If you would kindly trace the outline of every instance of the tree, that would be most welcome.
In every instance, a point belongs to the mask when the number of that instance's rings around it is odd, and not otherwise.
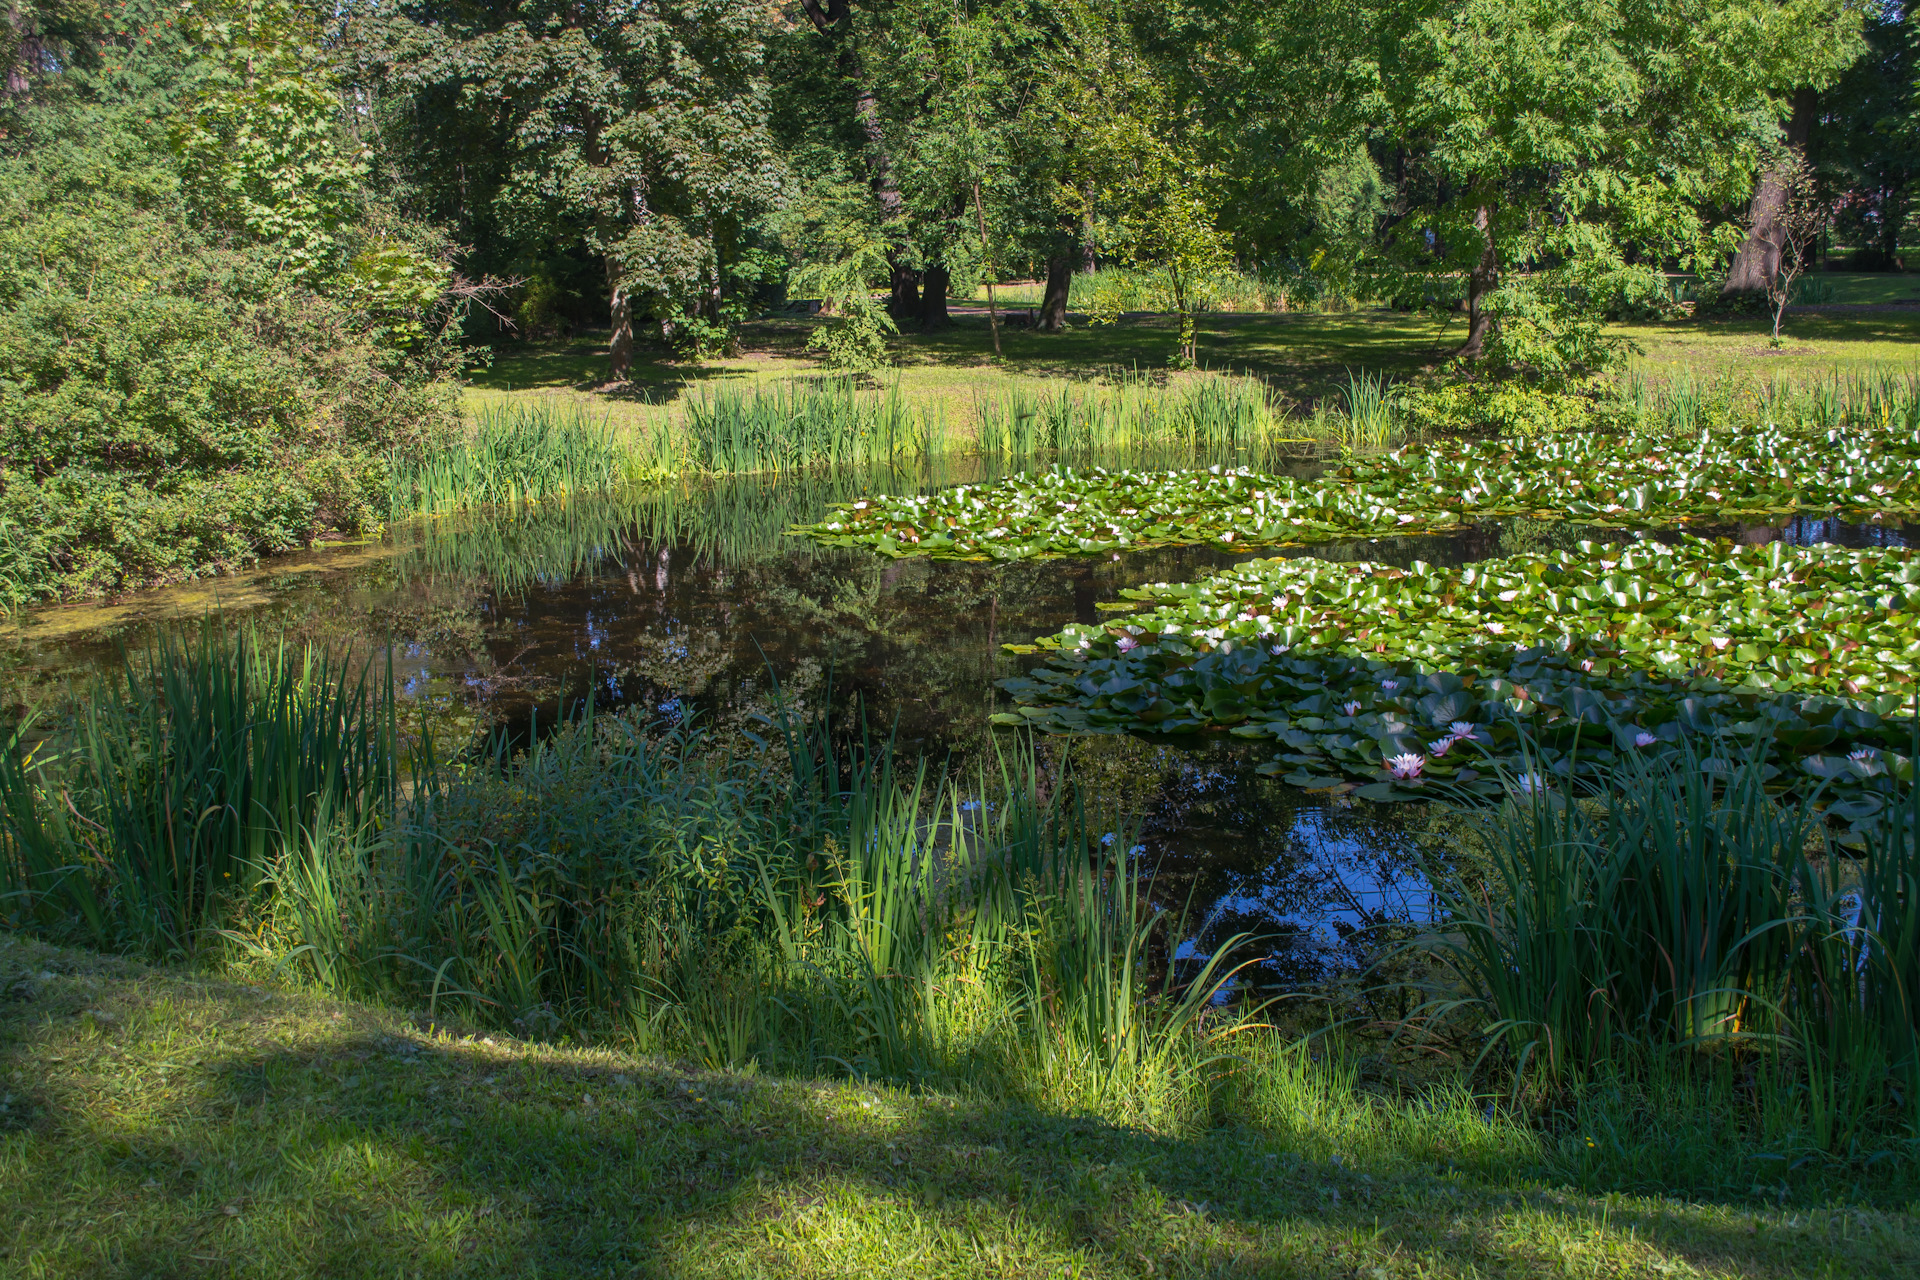
[[[1661,264],[1704,265],[1725,244],[1700,211],[1738,200],[1773,153],[1786,91],[1843,62],[1853,46],[1854,10],[1837,0],[1603,0],[1575,5],[1556,0],[1449,0],[1405,9],[1386,8],[1380,30],[1383,124],[1391,140],[1399,209],[1386,246],[1399,271],[1463,281],[1468,331],[1457,355],[1555,372],[1576,368],[1607,349],[1595,343],[1597,312],[1615,299],[1650,296],[1662,286]],[[1506,316],[1527,319],[1501,332]]]
[[[318,37],[309,16],[283,0],[243,0],[242,4],[191,0],[180,10],[192,47],[190,100],[172,129],[188,199],[196,215],[208,225],[242,233],[273,247],[306,283],[317,285],[340,269],[347,241],[343,231],[355,214],[367,170],[364,156],[340,137],[341,104],[318,53]]]
[[[1785,307],[1791,299],[1795,283],[1809,263],[1832,219],[1831,206],[1823,196],[1811,167],[1802,161],[1777,174],[1782,196],[1761,214],[1776,248],[1774,270],[1765,280],[1766,296],[1772,311],[1772,347],[1782,346],[1780,327]]]
[[[1807,153],[1822,181],[1845,197],[1836,213],[1836,237],[1863,246],[1863,265],[1878,270],[1901,270],[1900,237],[1911,213],[1914,187],[1920,172],[1920,120],[1916,120],[1914,43],[1911,24],[1899,5],[1890,5],[1866,19],[1864,53],[1820,98],[1821,107],[1811,127]]]
[[[1147,305],[1174,311],[1180,327],[1173,365],[1191,369],[1197,360],[1197,313],[1209,298],[1208,286],[1231,264],[1228,236],[1217,227],[1217,205],[1211,187],[1217,176],[1156,138],[1139,134],[1108,139],[1118,164],[1100,199],[1107,214],[1102,247],[1148,272]],[[1120,303],[1110,293],[1095,303],[1099,319],[1113,319]]]
[[[493,0],[471,5],[428,0],[376,11],[360,36],[367,74],[374,84],[456,113],[466,126],[501,143],[499,186],[490,196],[500,221],[529,239],[573,237],[600,260],[611,331],[611,375],[623,381],[631,369],[636,311],[654,317],[666,339],[724,341],[738,316],[747,223],[787,198],[786,175],[769,131],[764,51],[766,9],[750,0],[668,0],[643,6],[584,5],[556,0]]]

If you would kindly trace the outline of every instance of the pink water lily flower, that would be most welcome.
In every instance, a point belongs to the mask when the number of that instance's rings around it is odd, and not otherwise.
[[[1349,701],[1343,705],[1342,714],[1349,717],[1358,715],[1362,709],[1362,704],[1357,701]]]
[[[1403,753],[1388,758],[1386,762],[1389,772],[1395,780],[1408,781],[1418,778],[1424,769],[1425,757],[1415,753]]]
[[[1635,734],[1634,745],[1639,748],[1643,748],[1654,745],[1658,742],[1657,736],[1649,732],[1641,731]]]
[[[1429,752],[1435,758],[1444,757],[1459,740],[1449,734],[1438,739],[1429,746]]]
[[[1449,733],[1456,738],[1471,738],[1477,729],[1473,722],[1461,721],[1452,721],[1449,726]]]
[[[1129,635],[1122,635],[1117,642],[1117,647],[1121,653],[1127,653],[1137,647],[1139,642],[1133,637]]]

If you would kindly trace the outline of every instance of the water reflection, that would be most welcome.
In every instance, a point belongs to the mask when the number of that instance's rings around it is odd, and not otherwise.
[[[614,499],[403,527],[381,545],[294,558],[255,575],[131,598],[105,609],[44,611],[0,635],[0,673],[18,703],[33,689],[112,660],[114,640],[140,642],[153,627],[215,610],[315,638],[393,644],[398,688],[423,708],[438,707],[455,735],[497,725],[523,735],[553,720],[563,702],[591,696],[603,707],[639,705],[668,720],[694,715],[719,730],[747,726],[771,705],[773,673],[802,710],[830,696],[854,702],[909,750],[963,762],[986,748],[989,716],[1004,705],[996,683],[1032,663],[1001,649],[1098,617],[1096,605],[1141,582],[1190,580],[1268,551],[1167,548],[1088,559],[989,564],[889,561],[865,551],[821,548],[787,534],[838,501],[991,477],[991,470],[972,464],[900,471],[691,484]],[[1251,754],[1225,742],[1189,749],[1109,737],[1060,746],[1100,802],[1132,819],[1161,902],[1194,907],[1196,952],[1241,929],[1275,937],[1265,967],[1274,981],[1299,982],[1362,955],[1370,930],[1429,911],[1420,860],[1449,846],[1445,815],[1430,806],[1380,806],[1299,792],[1253,774]],[[1356,540],[1278,554],[1448,565],[1637,535],[1533,519],[1479,523],[1448,535]],[[1910,546],[1910,526],[1853,525],[1803,516],[1774,525],[1695,531],[1744,541]]]

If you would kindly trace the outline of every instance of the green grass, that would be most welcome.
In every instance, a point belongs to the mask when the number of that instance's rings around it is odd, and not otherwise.
[[[1162,377],[1177,343],[1177,323],[1169,316],[1141,316],[1098,329],[1080,325],[1056,336],[1008,326],[1001,333],[1004,356],[996,361],[983,308],[957,310],[953,327],[929,334],[909,332],[892,341],[897,369],[884,375],[907,402],[971,435],[980,402],[1019,393],[1036,398],[1056,394],[1059,384],[1137,372]],[[1400,380],[1442,367],[1465,335],[1460,322],[1366,306],[1346,312],[1208,313],[1198,317],[1198,363],[1215,372],[1256,375],[1270,386],[1279,404],[1304,414],[1317,405],[1342,411],[1355,373]],[[1920,309],[1860,311],[1818,307],[1788,312],[1785,348],[1769,348],[1769,322],[1759,317],[1694,319],[1611,326],[1609,332],[1636,345],[1629,369],[1656,383],[1686,377],[1759,383],[1846,374],[1909,373],[1920,360]],[[695,364],[650,354],[637,361],[631,384],[606,388],[605,348],[600,336],[502,349],[489,367],[473,376],[467,394],[470,409],[504,400],[543,400],[581,405],[623,427],[647,431],[696,389],[718,382],[764,382],[818,374],[819,366],[803,349],[814,320],[778,316],[745,326],[742,357]],[[1819,276],[1842,301],[1881,301],[1920,293],[1906,276]]]
[[[1357,1093],[1333,1072],[1309,1065],[1285,1077],[1234,1124],[1156,1131],[956,1093],[831,1080],[707,1071],[617,1049],[533,1044],[289,990],[143,966],[0,935],[0,1271],[19,1277],[759,1276],[1311,1276],[1315,1277],[1908,1276],[1920,1265],[1920,1207],[1757,1187],[1735,1195],[1580,1189],[1550,1142],[1512,1126]]]

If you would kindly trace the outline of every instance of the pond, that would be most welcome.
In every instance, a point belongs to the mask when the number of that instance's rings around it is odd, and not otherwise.
[[[116,645],[215,611],[317,639],[391,643],[399,688],[443,740],[500,728],[521,741],[591,693],[599,708],[640,706],[668,721],[691,716],[715,730],[757,729],[776,692],[803,709],[827,699],[859,705],[876,734],[890,734],[912,754],[969,768],[991,750],[989,716],[1008,705],[997,683],[1041,661],[1004,650],[1097,618],[1096,606],[1143,582],[1191,580],[1263,553],[1193,547],[1001,564],[886,559],[865,550],[821,548],[786,531],[821,517],[830,502],[990,478],[977,464],[908,471],[732,480],[402,526],[382,541],[283,558],[245,575],[95,605],[40,611],[0,629],[0,671],[10,703],[27,701],[115,658]],[[1269,963],[1278,978],[1310,978],[1349,954],[1356,932],[1422,913],[1421,842],[1443,840],[1446,817],[1428,805],[1384,805],[1299,790],[1253,772],[1253,752],[1226,740],[1186,747],[1108,736],[1073,742],[1074,767],[1096,804],[1129,813],[1162,902],[1191,910],[1206,939],[1249,927],[1283,937]],[[1447,535],[1354,540],[1310,549],[1325,559],[1456,565],[1577,542],[1660,536],[1532,519],[1478,523]],[[1913,529],[1796,517],[1782,523],[1690,532],[1745,541],[1907,546]]]

